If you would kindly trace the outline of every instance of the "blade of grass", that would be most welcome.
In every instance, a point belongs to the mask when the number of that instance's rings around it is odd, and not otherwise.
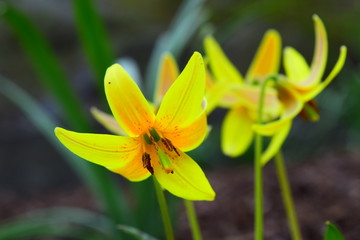
[[[106,69],[114,62],[114,58],[105,29],[103,23],[98,15],[95,10],[95,6],[93,5],[93,1],[89,0],[73,0],[73,9],[76,20],[77,27],[78,33],[83,45],[86,54],[89,62],[97,79],[98,86],[101,93],[103,93],[103,79]]]
[[[345,240],[344,236],[343,235],[340,231],[335,225],[328,221],[326,223],[326,227],[324,235],[324,240]]]
[[[164,52],[170,52],[177,58],[192,38],[194,34],[201,24],[206,20],[206,15],[202,12],[203,8],[204,0],[186,0],[180,8],[170,26],[168,31],[161,36],[156,43],[151,56],[149,63],[147,67],[145,76],[146,92],[148,99],[152,100],[154,90],[156,82],[157,74],[161,57]]]
[[[110,220],[104,216],[90,211],[78,208],[57,207],[55,208],[44,209],[24,214],[6,222],[0,225],[0,239],[19,239],[23,238],[52,236],[65,237],[69,237],[86,240],[89,239],[99,240],[104,239],[112,239],[111,231],[112,227],[112,224]]]
[[[64,157],[68,161],[70,165],[84,181],[97,199],[100,199],[102,206],[110,217],[112,218],[114,226],[114,234],[118,234],[119,232],[116,228],[115,224],[126,223],[131,223],[131,217],[128,211],[127,205],[124,199],[119,197],[119,190],[106,170],[101,167],[89,163],[72,154],[59,143],[54,134],[55,123],[28,94],[13,83],[0,75],[0,92],[22,110],[26,116],[35,126]]]
[[[2,3],[2,16],[19,40],[31,63],[39,76],[39,78],[46,89],[52,93],[60,107],[69,124],[78,130],[84,130],[89,129],[89,125],[84,116],[85,116],[77,98],[70,85],[68,80],[48,43],[38,29],[34,25],[27,16],[14,7],[9,4]]]

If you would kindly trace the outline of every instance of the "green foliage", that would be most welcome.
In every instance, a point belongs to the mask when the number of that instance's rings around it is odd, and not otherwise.
[[[344,236],[342,234],[335,225],[328,221],[326,223],[326,227],[324,236],[324,240],[345,240]]]
[[[103,78],[106,70],[114,61],[113,52],[110,46],[103,24],[101,20],[96,11],[92,1],[88,0],[72,0],[73,6],[74,14],[76,18],[77,29],[84,49],[90,64],[96,77],[97,82],[99,89],[99,93],[103,94]]]

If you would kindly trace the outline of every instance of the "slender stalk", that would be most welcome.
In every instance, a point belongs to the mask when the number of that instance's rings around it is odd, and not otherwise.
[[[278,179],[280,187],[284,205],[288,220],[291,235],[293,240],[300,240],[302,239],[300,230],[296,214],[295,207],[293,201],[290,187],[284,163],[283,157],[280,151],[276,154],[275,158],[275,162]]]
[[[262,169],[261,158],[263,146],[263,140],[261,134],[256,134],[255,141],[255,152],[254,175],[254,187],[255,191],[254,192],[254,223],[255,227],[254,234],[254,240],[263,240],[263,190],[262,173]],[[261,86],[261,89],[259,99],[258,118],[258,122],[260,125],[263,121],[262,116],[263,111],[264,101],[266,86],[268,82],[274,80],[277,76],[270,76],[265,79]]]
[[[184,198],[184,203],[186,210],[189,222],[190,227],[192,232],[192,236],[193,240],[202,240],[202,236],[201,232],[197,218],[196,213],[193,202],[189,200],[185,200]]]
[[[166,237],[167,240],[174,240],[174,235],[172,226],[171,222],[167,205],[164,193],[160,185],[155,178],[154,176],[153,179],[155,187],[156,193],[161,213],[164,226],[165,233]]]

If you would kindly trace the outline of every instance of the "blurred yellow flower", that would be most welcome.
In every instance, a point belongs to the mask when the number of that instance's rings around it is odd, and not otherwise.
[[[195,52],[182,72],[164,93],[163,89],[158,90],[159,94],[157,101],[161,101],[157,111],[149,104],[134,81],[120,65],[115,64],[108,69],[105,76],[105,92],[112,112],[121,129],[117,128],[112,118],[96,109],[92,109],[100,121],[104,122],[107,127],[120,134],[124,133],[128,136],[121,136],[102,134],[77,133],[60,128],[55,128],[55,133],[59,140],[72,152],[89,161],[103,166],[125,177],[131,181],[141,181],[153,174],[158,181],[166,190],[179,197],[190,200],[211,200],[215,199],[215,194],[204,173],[195,161],[183,152],[192,150],[202,143],[207,133],[207,125],[206,114],[202,105],[205,89],[205,69],[201,55]]]
[[[267,135],[271,136],[285,126],[289,125],[293,118],[300,113],[310,120],[315,121],[319,119],[316,106],[313,100],[336,76],[342,68],[345,62],[347,49],[344,45],[340,49],[340,55],[334,67],[324,81],[321,81],[326,67],[328,51],[328,44],[326,30],[322,21],[316,14],[313,17],[315,28],[315,35],[316,37],[314,54],[311,66],[309,67],[303,56],[292,47],[286,47],[284,50],[284,65],[286,76],[279,76],[276,82],[276,86],[280,100],[284,109],[279,119],[268,123],[254,125],[254,130],[263,135]],[[265,163],[271,158],[265,157],[262,162]]]
[[[228,59],[217,42],[213,37],[207,37],[204,42],[205,50],[211,72],[214,77],[214,81],[209,73],[207,79],[207,92],[206,96],[208,101],[208,115],[217,105],[230,109],[225,118],[222,125],[221,145],[224,153],[229,156],[234,157],[238,156],[244,153],[252,142],[254,135],[252,125],[257,122],[260,92],[261,83],[269,76],[277,74],[279,67],[281,48],[281,39],[278,32],[272,30],[268,30],[265,35],[244,79],[241,74]],[[263,115],[265,120],[269,121],[278,117],[281,111],[281,106],[276,89],[272,87],[267,87],[264,98],[264,110]]]

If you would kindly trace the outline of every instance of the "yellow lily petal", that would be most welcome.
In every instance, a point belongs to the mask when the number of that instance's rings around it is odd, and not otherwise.
[[[176,62],[174,58],[171,54],[168,53],[163,55],[160,68],[159,74],[157,80],[157,85],[155,90],[154,101],[157,104],[159,104],[167,91],[179,75],[179,71]]]
[[[173,145],[185,152],[190,151],[194,149],[200,145],[203,141],[208,132],[207,125],[207,119],[205,111],[202,115],[189,126],[169,132],[161,132],[163,136],[171,141]]]
[[[105,77],[105,90],[108,102],[114,116],[119,124],[129,136],[133,137],[141,134],[148,130],[153,123],[155,118],[154,113],[141,91],[129,74],[118,64],[115,64],[107,69]]]
[[[338,59],[334,67],[326,79],[319,84],[313,89],[312,90],[301,94],[303,101],[308,101],[316,97],[319,93],[323,91],[323,89],[329,85],[334,78],[335,78],[342,68],[345,62],[347,53],[347,49],[345,46],[341,46],[340,50],[340,54]]]
[[[321,81],[321,78],[324,72],[326,65],[328,53],[328,48],[327,35],[326,30],[320,18],[316,15],[314,15],[313,18],[315,25],[315,32],[316,36],[315,49],[311,67],[310,73],[307,79],[302,82],[297,82],[293,84],[300,90],[307,90],[312,88]]]
[[[189,126],[194,121],[198,118],[203,111],[202,104],[205,92],[205,69],[201,54],[197,52],[195,52],[182,72],[171,87],[169,89],[165,95],[156,116],[155,128],[164,132],[169,132]]]
[[[121,128],[113,116],[104,112],[100,110],[95,107],[92,107],[90,110],[94,118],[108,130],[113,133],[117,135],[126,136],[126,135],[125,131]]]
[[[268,30],[265,34],[256,54],[250,66],[245,78],[249,82],[253,82],[255,79],[260,80],[264,78],[265,76],[278,73],[281,53],[281,38],[278,32],[274,30]]]
[[[91,162],[108,168],[113,171],[115,169],[125,177],[132,181],[139,181],[144,179],[149,176],[148,171],[144,171],[141,162],[142,149],[141,142],[136,140],[137,139],[121,136],[101,134],[78,133],[60,128],[56,128],[55,133],[60,142],[75,154]]]
[[[154,171],[154,175],[163,188],[167,190],[174,195],[188,200],[197,201],[212,201],[215,197],[215,193],[200,166],[190,157],[186,154],[178,150],[179,156],[174,152],[166,152],[166,153],[171,161],[172,167],[174,168],[173,173],[166,173],[161,164],[156,153],[151,154],[151,160],[153,164]]]
[[[213,37],[209,36],[204,39],[204,46],[206,54],[208,58],[210,67],[214,76],[217,81],[222,82],[236,82],[241,83],[243,82],[243,78],[240,73],[236,68],[229,60],[226,56],[217,42]]]
[[[279,99],[283,105],[284,111],[281,116],[279,120],[273,121],[269,123],[263,124],[253,124],[253,130],[261,135],[270,136],[274,135],[280,129],[291,120],[296,117],[297,114],[301,111],[303,107],[303,103],[298,95],[289,88],[280,85],[278,89],[279,93]]]
[[[232,90],[237,93],[235,95],[239,97],[238,102],[245,106],[250,110],[257,111],[259,104],[260,94],[261,90],[259,86],[247,85],[243,85]],[[264,118],[274,118],[278,116],[281,108],[281,104],[279,100],[277,91],[270,87],[266,89],[264,99],[264,110],[263,114]]]
[[[297,51],[294,48],[290,47],[286,47],[284,50],[284,66],[287,78],[288,77],[293,82],[299,82],[303,81],[308,77],[310,73],[310,69],[303,56]]]
[[[292,122],[291,120],[290,120],[286,122],[281,128],[272,138],[267,148],[263,153],[261,157],[261,163],[263,166],[280,151],[281,148],[288,135],[291,128]]]
[[[221,136],[221,143],[222,149],[225,155],[233,157],[236,157],[242,154],[247,150],[251,143],[253,138],[253,131],[251,127],[253,123],[252,119],[249,117],[247,112],[245,108],[237,107],[239,108],[234,108],[229,111],[225,117],[222,127]]]
[[[237,101],[238,97],[235,98],[234,96],[229,94],[229,90],[231,89],[231,84],[227,83],[216,83],[211,86],[211,87],[207,88],[206,94],[207,104],[206,111],[208,115],[219,105],[225,107],[230,107]]]

